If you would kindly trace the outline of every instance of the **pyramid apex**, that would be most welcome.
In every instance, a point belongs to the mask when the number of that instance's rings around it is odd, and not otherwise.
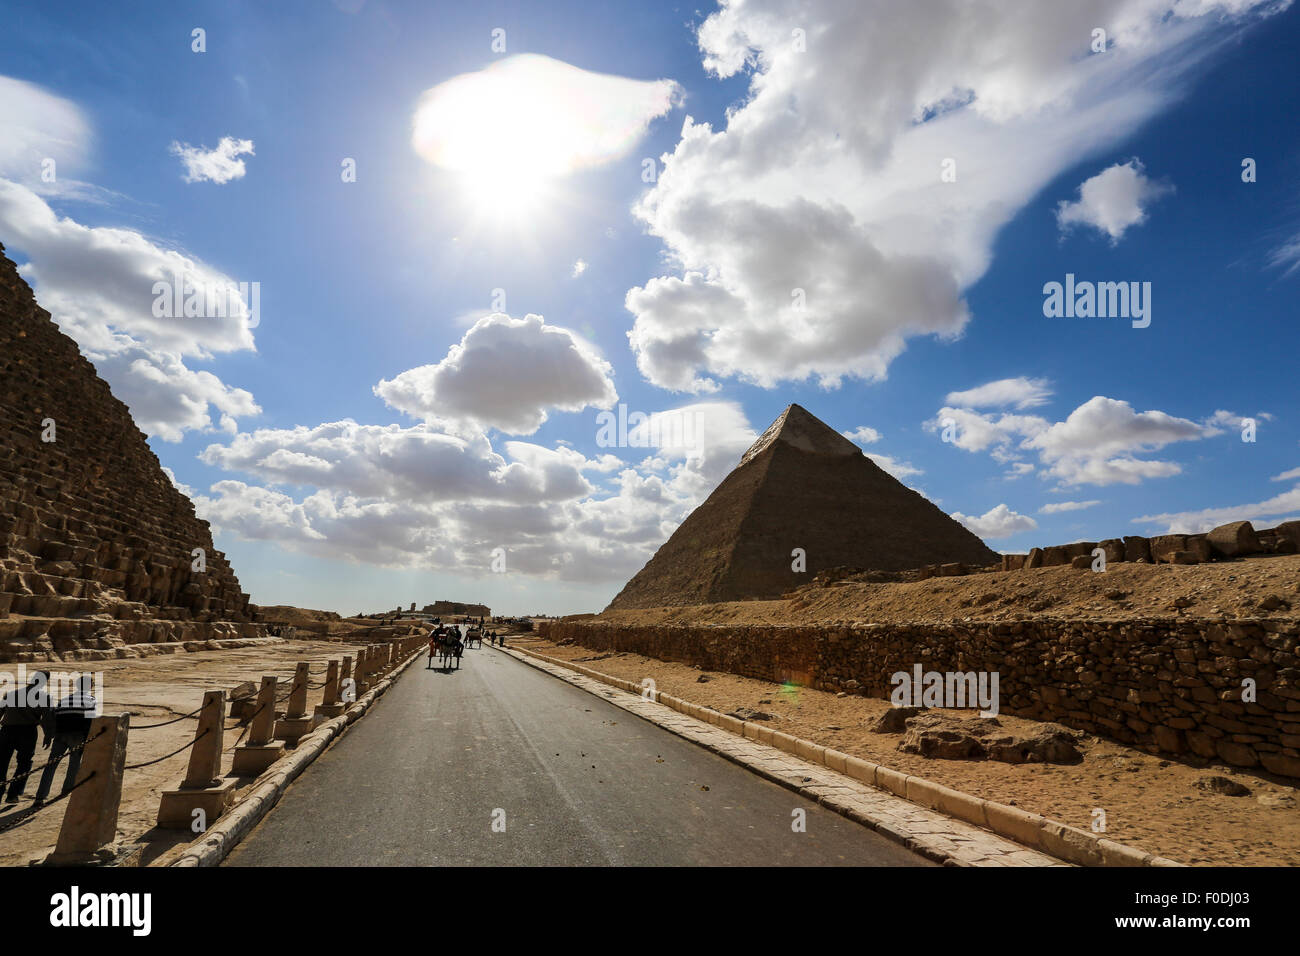
[[[743,466],[763,452],[775,442],[780,441],[806,452],[835,456],[848,456],[862,453],[857,445],[836,431],[796,403],[790,403],[742,457],[738,465]]]

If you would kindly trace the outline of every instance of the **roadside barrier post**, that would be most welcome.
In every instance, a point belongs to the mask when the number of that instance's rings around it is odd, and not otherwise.
[[[273,740],[273,733],[276,721],[275,709],[278,680],[275,676],[263,676],[250,728],[247,743],[235,748],[231,774],[243,777],[256,777],[282,756],[285,750],[284,745]]]
[[[307,715],[307,695],[309,680],[309,663],[300,661],[296,667],[286,713],[284,717],[276,722],[273,735],[275,739],[285,741],[291,746],[296,745],[297,741],[311,730],[315,722],[315,717]]]
[[[343,711],[344,707],[339,701],[340,663],[336,660],[329,660],[322,701],[315,709],[314,713],[318,718],[327,719],[339,716]]]
[[[226,695],[224,689],[205,693],[186,776],[177,789],[163,792],[158,815],[158,826],[172,829],[190,829],[200,834],[230,806],[234,792],[234,782],[220,778],[224,738],[224,725],[226,713]]]
[[[113,843],[116,837],[121,797],[130,714],[100,716],[92,720],[74,789],[68,798],[55,850],[43,861],[47,865],[82,865],[95,862],[106,855],[99,852]]]
[[[345,655],[342,660],[340,683],[340,703],[346,709],[358,696],[355,692],[356,685],[353,681],[353,655]]]

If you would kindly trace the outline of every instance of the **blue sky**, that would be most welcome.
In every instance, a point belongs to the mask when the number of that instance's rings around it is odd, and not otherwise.
[[[503,612],[595,610],[604,605],[787,403],[799,402],[1001,550],[1170,529],[1195,530],[1241,516],[1267,523],[1300,516],[1300,445],[1294,365],[1300,268],[1299,12],[1288,2],[1093,0],[1047,16],[1039,4],[754,3],[674,9],[658,3],[438,4],[340,0],[334,4],[42,5],[5,8],[0,63],[0,238],[52,313],[133,411],[162,462],[194,499],[254,600],[355,612],[442,598],[485,601]],[[152,283],[178,264],[205,282],[258,283],[257,315],[224,319],[151,317]],[[1077,280],[1150,283],[1150,319],[1045,317],[1044,283]],[[616,405],[694,425],[689,447],[601,447],[597,415]]]

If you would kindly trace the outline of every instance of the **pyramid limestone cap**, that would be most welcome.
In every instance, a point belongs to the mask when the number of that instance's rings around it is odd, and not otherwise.
[[[790,404],[747,451],[742,457],[738,466],[743,466],[763,452],[775,442],[780,441],[803,451],[818,454],[844,457],[861,454],[859,447],[853,442],[831,428],[797,404]]]

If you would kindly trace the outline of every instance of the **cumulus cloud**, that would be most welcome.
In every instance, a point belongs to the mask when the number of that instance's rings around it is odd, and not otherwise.
[[[588,263],[584,260],[580,258],[575,261],[572,270],[572,278],[577,278],[584,274],[588,267]]]
[[[1300,466],[1272,477],[1270,480],[1277,481],[1286,481],[1300,479]]]
[[[1018,410],[1045,404],[1053,395],[1048,380],[1018,377],[993,381],[968,390],[950,392],[945,399],[946,403],[967,408],[996,407],[1014,405]]]
[[[959,512],[952,513],[951,517],[966,526],[970,531],[983,538],[995,539],[1010,537],[1019,533],[1037,528],[1037,522],[1031,517],[1014,512],[1004,503],[996,506],[982,515],[974,516],[965,515]]]
[[[1067,501],[1052,503],[1045,505],[1039,509],[1039,513],[1044,514],[1051,514],[1083,510],[1101,504],[1101,500],[1088,500],[1086,501]]]
[[[531,314],[519,319],[497,313],[478,319],[440,363],[413,368],[375,386],[373,392],[393,408],[428,422],[468,423],[516,434],[532,434],[547,420],[547,410],[578,411],[588,407],[607,408],[618,400],[610,366],[592,347],[568,329],[546,324],[541,316]]]
[[[882,438],[881,433],[877,430],[868,426],[861,426],[856,429],[851,431],[846,430],[841,433],[847,438],[860,445],[871,444],[877,442]]]
[[[254,155],[254,145],[252,140],[226,136],[221,138],[216,148],[207,149],[173,141],[168,150],[180,158],[185,168],[184,182],[190,183],[207,181],[222,184],[245,177],[246,171],[245,161],[239,157],[243,155]]]
[[[634,468],[608,452],[592,460],[571,449],[511,440],[495,451],[485,434],[448,433],[426,424],[409,427],[362,425],[349,421],[290,429],[263,429],[210,447],[200,456],[206,463],[262,480],[263,486],[232,478],[220,481],[195,499],[199,513],[220,530],[324,557],[341,558],[393,567],[488,572],[495,548],[504,548],[509,572],[579,581],[617,581],[633,574],[757,438],[737,404],[719,401],[665,411],[664,416],[688,412],[699,421],[699,439],[689,447],[663,444]]]
[[[898,480],[903,481],[907,478],[924,473],[923,470],[909,463],[887,455],[868,453],[866,456],[882,469]]]
[[[1040,416],[980,413],[974,410],[944,406],[924,427],[957,447],[970,452],[988,451],[997,462],[1015,462],[1023,453],[1037,454],[1044,477],[1056,479],[1061,486],[1135,484],[1145,479],[1172,476],[1182,471],[1176,462],[1136,457],[1154,452],[1176,442],[1202,439],[1220,433],[1214,428],[1158,410],[1136,412],[1128,402],[1097,395],[1072,411],[1064,421],[1052,422]]]
[[[1079,188],[1079,198],[1074,201],[1062,201],[1058,206],[1056,214],[1059,227],[1064,232],[1077,225],[1090,227],[1108,235],[1113,243],[1118,242],[1126,230],[1145,221],[1148,206],[1160,197],[1174,191],[1171,185],[1153,181],[1144,175],[1144,167],[1136,158],[1127,162],[1114,165],[1083,182]]]
[[[828,3],[811,6],[798,0],[728,0],[699,27],[698,40],[706,69],[723,79],[748,73],[748,93],[718,130],[687,116],[679,141],[634,212],[664,244],[669,270],[629,290],[624,303],[635,317],[629,340],[642,375],[663,388],[695,392],[713,390],[724,376],[764,385],[810,378],[831,387],[847,376],[879,380],[912,336],[958,336],[970,318],[962,293],[986,272],[998,230],[1062,171],[1113,146],[1165,106],[1195,65],[1232,31],[1228,17],[1255,11],[1259,5],[1235,1],[1190,8],[1176,0],[1090,0],[1059,9],[1029,2]],[[1093,27],[1105,22],[1114,45],[1103,57],[1082,55]],[[953,159],[956,182],[941,181],[944,159]],[[806,50],[791,41],[793,28],[804,30]],[[1016,155],[1016,175],[1006,175],[1007,155]]]
[[[102,199],[106,191],[65,179],[62,172],[85,159],[91,131],[74,105],[29,84],[0,77],[0,178],[0,232],[23,277],[34,287],[38,300],[131,409],[142,430],[168,441],[178,441],[187,430],[235,432],[239,418],[261,412],[247,391],[226,385],[213,373],[188,367],[186,359],[211,360],[216,354],[254,349],[255,313],[229,276],[183,251],[167,247],[131,228],[89,227],[55,212],[46,199]],[[222,300],[228,306],[224,315],[205,318],[168,315],[155,307],[159,300],[157,283],[175,283],[177,279],[186,287],[181,293]],[[45,154],[57,160],[58,180],[51,185],[33,174],[32,161]]]

